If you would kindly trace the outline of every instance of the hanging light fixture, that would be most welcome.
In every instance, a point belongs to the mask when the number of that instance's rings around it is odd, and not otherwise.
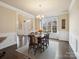
[[[44,15],[37,15],[36,18],[42,20],[40,19],[44,18]]]
[[[39,4],[38,5],[40,12],[41,12],[42,8],[43,8],[43,4],[42,3],[43,0],[38,0],[39,1]],[[39,13],[39,15],[36,16],[36,18],[37,18],[41,20],[42,18],[44,18],[44,15],[42,15],[41,13]],[[45,1],[45,0],[44,0]]]

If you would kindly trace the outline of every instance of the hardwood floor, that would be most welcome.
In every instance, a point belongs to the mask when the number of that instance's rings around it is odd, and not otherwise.
[[[76,59],[75,55],[74,54],[68,43],[68,42],[60,41],[59,40],[52,40],[50,39],[50,41],[49,41],[50,43],[49,43],[49,47],[45,51],[41,53],[38,53],[34,56],[31,51],[29,55],[31,56],[31,59]],[[14,46],[9,47],[2,50],[0,50],[0,52],[5,51],[6,53],[5,56],[2,59],[25,59],[25,58],[27,59],[25,56],[26,56],[20,53],[17,52],[15,51],[16,50],[16,45],[13,45]],[[26,52],[23,52],[24,54],[26,54]],[[26,49],[25,47],[24,49]],[[1,59],[1,58],[0,59]]]
[[[0,53],[5,52],[5,55],[1,57],[0,58],[1,59],[16,59],[17,57],[15,49],[16,51],[16,45],[14,45],[9,47],[8,47],[1,50],[0,49]]]

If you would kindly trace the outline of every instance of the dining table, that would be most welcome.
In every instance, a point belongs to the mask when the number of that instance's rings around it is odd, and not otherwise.
[[[39,42],[43,37],[44,39],[44,34],[35,34],[35,38],[37,38],[36,41],[38,44],[38,40]],[[39,39],[39,38],[40,38],[41,39]]]

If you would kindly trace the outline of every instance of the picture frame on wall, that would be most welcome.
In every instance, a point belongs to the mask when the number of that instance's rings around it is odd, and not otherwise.
[[[62,29],[65,29],[65,19],[62,19]]]

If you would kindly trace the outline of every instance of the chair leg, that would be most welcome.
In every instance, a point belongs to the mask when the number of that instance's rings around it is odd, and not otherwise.
[[[34,54],[35,56],[38,49],[38,45],[35,45],[34,48]]]
[[[44,50],[44,45],[41,45],[41,52],[45,51]]]
[[[36,55],[36,49],[34,49],[34,55]]]

